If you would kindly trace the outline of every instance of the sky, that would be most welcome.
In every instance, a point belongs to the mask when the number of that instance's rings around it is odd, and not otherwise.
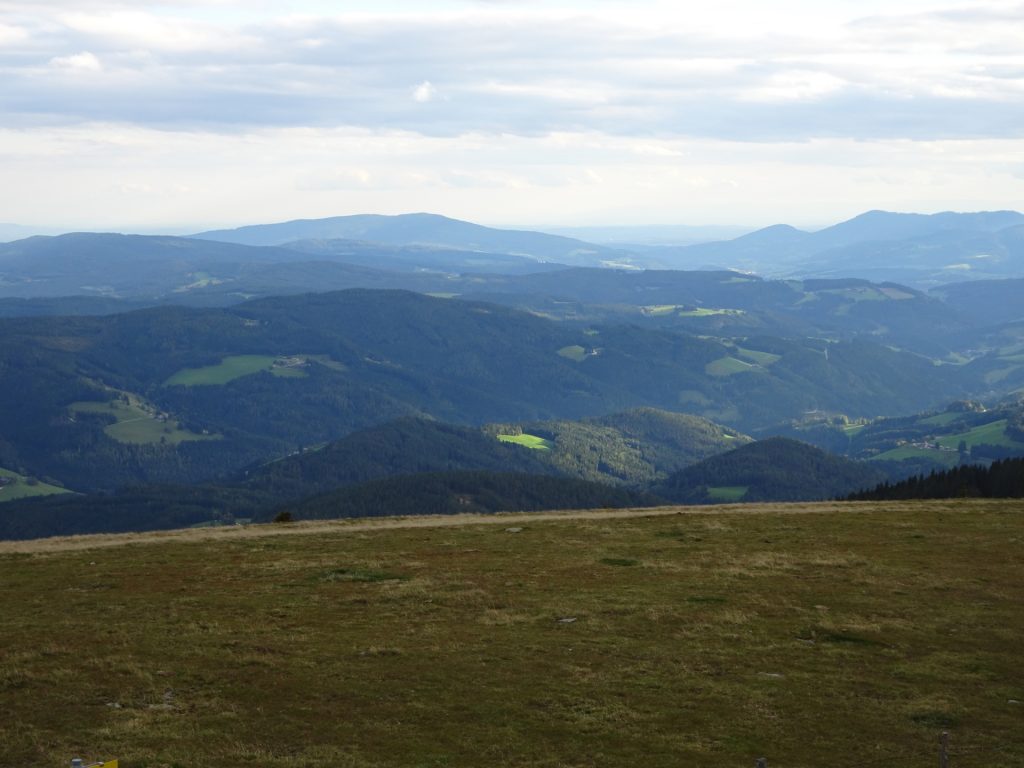
[[[0,0],[0,221],[38,227],[179,231],[335,215],[428,211],[497,226],[720,224],[813,226],[833,223],[871,209],[923,212],[1024,208],[1024,2],[901,0],[718,0],[714,3],[652,0],[403,0],[351,1],[173,0],[159,4],[135,0]]]

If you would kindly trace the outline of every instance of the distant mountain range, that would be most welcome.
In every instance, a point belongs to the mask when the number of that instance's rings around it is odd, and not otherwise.
[[[896,282],[923,288],[971,279],[1024,276],[1024,214],[1012,211],[923,215],[871,211],[839,224],[811,233],[784,225],[776,225],[727,241],[648,251],[649,257],[661,257],[679,269],[715,265],[779,277],[816,278],[853,277],[885,282]]]
[[[395,216],[369,215],[344,216],[313,220],[299,220],[275,224],[248,226],[230,230],[209,231],[196,234],[192,238],[261,246],[282,245],[290,242],[306,240],[353,240],[387,245],[424,246],[487,253],[499,253],[526,256],[539,261],[552,261],[564,264],[596,266],[615,263],[629,255],[618,250],[565,237],[530,231],[495,229],[433,214],[415,213]]]

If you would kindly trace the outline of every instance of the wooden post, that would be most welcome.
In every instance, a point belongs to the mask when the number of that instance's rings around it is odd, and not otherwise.
[[[949,732],[942,732],[940,739],[940,760],[939,764],[940,768],[949,768]]]

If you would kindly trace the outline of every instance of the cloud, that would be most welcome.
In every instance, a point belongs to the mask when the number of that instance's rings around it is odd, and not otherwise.
[[[413,90],[413,100],[418,103],[427,103],[434,100],[437,95],[437,89],[428,81],[424,81]]]
[[[98,72],[102,70],[102,65],[100,61],[95,55],[87,51],[72,55],[52,58],[49,63],[51,67],[61,70],[76,72]]]
[[[559,12],[542,3],[463,3],[463,11],[431,14],[409,12],[284,15],[266,11],[255,21],[232,21],[238,2],[168,4],[174,12],[123,3],[18,5],[17,21],[1,27],[22,30],[17,51],[0,52],[0,95],[10,124],[28,126],[45,115],[45,122],[115,121],[178,130],[197,128],[235,132],[275,126],[347,126],[445,136],[477,131],[526,135],[591,130],[631,136],[681,135],[779,141],[827,137],[924,139],[1017,136],[1024,133],[1024,57],[1024,8],[1003,5],[891,17],[875,16],[830,26],[743,37],[722,26],[713,35],[698,29],[679,10],[654,13],[669,6],[638,3],[630,14],[609,3],[591,11],[567,5]],[[53,69],[105,74],[74,87],[46,75]],[[436,82],[444,82],[445,111],[421,108],[441,97]]]

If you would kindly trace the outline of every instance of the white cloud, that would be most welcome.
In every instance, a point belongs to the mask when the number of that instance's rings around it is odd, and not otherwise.
[[[437,95],[437,89],[428,81],[424,81],[413,89],[413,100],[418,103],[427,103],[433,101]]]
[[[72,55],[52,58],[49,63],[54,68],[67,71],[80,72],[97,72],[102,70],[102,65],[99,59],[95,55],[87,51]]]
[[[269,0],[20,0],[0,0],[0,93],[6,129],[0,136],[0,160],[9,189],[36,189],[36,196],[0,191],[5,217],[37,220],[55,188],[54,208],[109,222],[112,215],[195,222],[217,210],[219,219],[245,220],[375,210],[392,211],[432,209],[494,221],[489,211],[505,210],[510,221],[582,220],[616,211],[633,220],[770,222],[800,208],[802,219],[830,220],[867,207],[1011,207],[1023,197],[1019,169],[1024,166],[1024,5],[986,0],[951,8],[941,0],[779,0],[723,0],[698,12],[679,0],[433,1],[428,12],[421,0],[298,0],[285,10]],[[20,159],[6,147],[36,148]],[[126,190],[150,187],[135,200]]]

